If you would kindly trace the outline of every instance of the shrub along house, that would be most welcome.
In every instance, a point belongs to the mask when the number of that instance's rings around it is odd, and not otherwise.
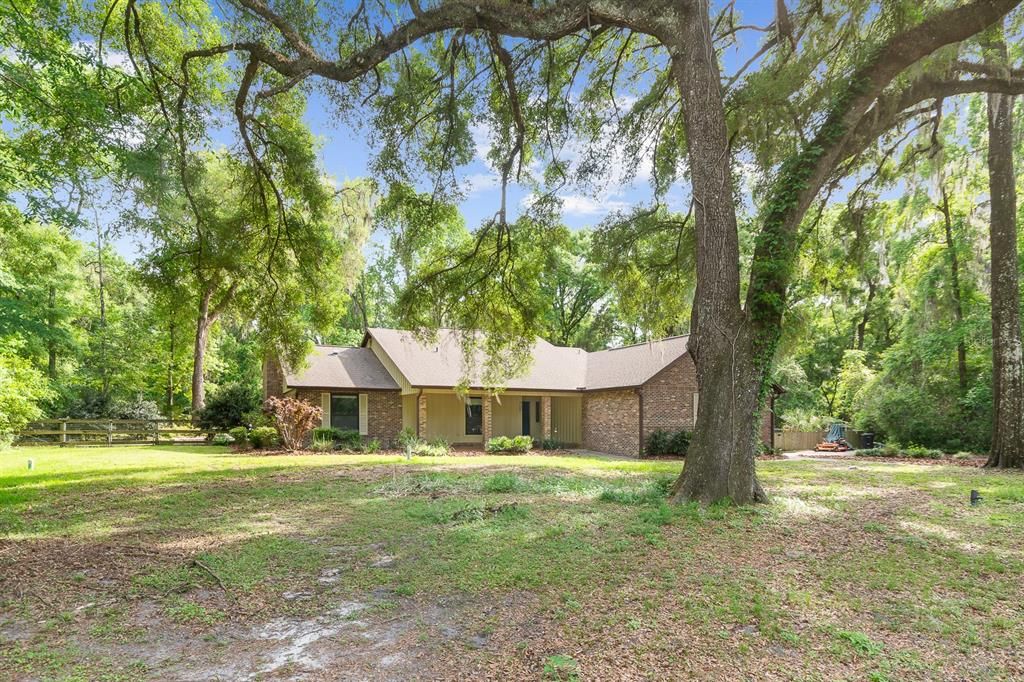
[[[457,444],[484,444],[490,437],[524,435],[597,451],[630,456],[639,456],[650,434],[657,430],[693,429],[698,402],[694,364],[686,349],[687,336],[676,336],[659,341],[594,352],[553,345],[539,338],[534,343],[531,366],[523,376],[507,381],[503,390],[493,394],[471,381],[465,393],[456,390],[466,376],[459,332],[441,329],[436,343],[424,344],[410,331],[370,328],[359,347],[316,346],[303,369],[290,372],[273,359],[264,364],[264,395],[290,395],[322,406],[324,426],[356,430],[368,437],[392,443],[404,427],[425,439],[442,438]],[[770,445],[773,435],[771,410],[766,410],[762,431],[762,439]]]

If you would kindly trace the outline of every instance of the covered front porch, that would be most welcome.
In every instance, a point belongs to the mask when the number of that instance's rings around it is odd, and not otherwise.
[[[417,393],[403,396],[403,425],[414,429],[419,436],[426,439],[443,438],[453,444],[483,444],[492,437],[527,435],[539,440],[552,439],[562,444],[579,444],[582,439],[582,396],[578,394],[506,391],[495,395],[474,390],[462,395],[451,389],[424,389]]]

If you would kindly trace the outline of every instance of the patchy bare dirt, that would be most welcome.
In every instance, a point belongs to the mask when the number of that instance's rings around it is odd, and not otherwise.
[[[307,483],[335,484],[348,495],[348,480],[367,486],[394,475],[391,465],[319,467],[314,471],[268,472],[258,482],[241,479],[196,483],[222,502],[243,504],[246,517],[298,515],[300,521],[274,532],[325,550],[326,562],[267,576],[253,587],[224,589],[216,573],[195,565],[196,558],[235,547],[236,528],[216,532],[222,507],[200,531],[183,529],[180,517],[157,527],[149,523],[149,502],[119,507],[119,490],[97,503],[87,494],[48,507],[47,524],[74,517],[76,502],[123,511],[122,532],[87,540],[41,538],[0,540],[0,679],[318,680],[517,679],[559,678],[546,668],[560,655],[578,663],[578,679],[767,679],[1024,679],[1024,649],[1005,644],[1024,633],[1024,583],[1020,582],[1019,497],[996,498],[979,509],[968,506],[966,491],[991,473],[959,470],[913,470],[914,484],[892,482],[888,467],[853,466],[851,462],[816,460],[774,470],[772,507],[733,511],[694,519],[678,510],[658,526],[652,539],[628,529],[628,548],[617,555],[618,570],[580,581],[582,543],[594,539],[552,519],[573,498],[537,492],[481,497],[470,507],[444,506],[442,542],[431,542],[419,516],[389,516],[362,535],[333,538],[319,526],[325,513],[340,527],[351,518],[334,498],[307,508]],[[485,553],[444,585],[445,595],[413,590],[397,576],[405,565],[424,573],[429,556],[456,557],[479,538],[496,537],[497,517],[520,506],[529,514],[508,525],[522,550],[512,561],[525,563],[548,543],[560,542],[556,563],[574,578],[557,589],[529,579],[497,591],[466,587],[465,576],[496,570],[492,553]],[[191,584],[139,588],[138,577],[181,568],[196,574]],[[404,518],[415,519],[404,536],[386,543],[377,534]],[[597,518],[613,504],[591,501],[580,506],[576,517]],[[660,506],[631,506],[630,523],[658,517]],[[353,583],[356,565],[381,571],[378,582]],[[410,513],[422,513],[435,494],[410,488],[424,499],[408,500]],[[465,463],[467,476],[514,469]],[[406,467],[402,475],[448,470],[450,466]],[[294,496],[247,498],[295,485]],[[562,470],[518,470],[523,480]],[[609,524],[600,533],[621,534],[623,523]],[[196,610],[185,616],[174,614],[182,603]],[[149,495],[142,485],[131,494]]]
[[[362,599],[339,601],[313,614],[283,615],[267,619],[238,619],[207,627],[194,628],[169,621],[156,602],[144,598],[120,606],[116,637],[97,637],[97,625],[103,618],[95,606],[84,605],[61,630],[62,646],[71,646],[85,654],[142,664],[148,678],[164,680],[368,680],[440,679],[460,676],[446,654],[459,658],[460,652],[487,648],[496,626],[507,628],[536,601],[525,593],[476,597],[403,598],[382,590],[364,595]],[[0,648],[17,648],[31,638],[46,636],[41,622],[6,616],[0,629]],[[195,593],[188,596],[197,601],[217,601],[208,594]],[[34,679],[31,675],[11,679]]]
[[[857,456],[854,451],[832,452],[809,450],[791,451],[769,459],[810,459],[824,461],[854,461],[864,463],[887,463],[954,466],[979,468],[985,465],[987,457],[981,455],[968,458],[959,458],[947,457],[940,459],[904,457],[877,457]]]

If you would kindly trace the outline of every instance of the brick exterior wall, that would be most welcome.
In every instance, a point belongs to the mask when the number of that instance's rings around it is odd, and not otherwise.
[[[585,392],[583,399],[583,448],[634,457],[640,454],[641,446],[652,432],[658,430],[676,431],[681,429],[692,430],[694,425],[694,395],[697,391],[696,372],[692,359],[687,353],[652,378],[637,391],[630,389]],[[772,443],[772,426],[771,409],[765,407],[760,435],[764,443]],[[641,425],[641,394],[642,398],[642,442],[639,437]]]
[[[399,391],[367,391],[367,438],[381,440],[385,445],[394,444],[402,428],[402,417],[401,396]],[[296,389],[296,398],[321,408],[321,391],[316,389]]]
[[[766,444],[774,447],[773,412],[773,400],[769,399],[769,401],[766,405],[762,417],[761,434],[761,441]]]
[[[649,380],[641,389],[643,397],[643,430],[642,439],[645,444],[650,434],[658,429],[669,431],[692,430],[694,425],[693,402],[693,395],[697,390],[695,366],[689,354],[685,354]]]
[[[697,392],[696,370],[690,354],[686,354],[665,368],[646,383],[641,389],[643,396],[643,442],[646,443],[648,436],[654,431],[659,430],[676,431],[681,429],[692,430],[694,426],[693,402],[693,394]],[[773,434],[771,408],[766,405],[762,418],[760,433],[761,441],[771,445]]]
[[[597,391],[585,393],[583,399],[583,448],[601,452],[636,457],[639,453],[639,396],[634,389],[615,390]]]
[[[282,397],[285,387],[284,373],[280,363],[274,355],[267,355],[264,359],[262,371],[263,371],[263,395],[264,399],[271,397]]]
[[[369,438],[376,438],[387,444],[395,444],[403,426],[401,396],[400,391],[369,391],[367,395],[367,426]]]

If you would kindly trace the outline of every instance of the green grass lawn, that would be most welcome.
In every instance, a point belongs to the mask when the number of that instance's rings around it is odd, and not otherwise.
[[[77,449],[18,449],[0,453],[0,675],[20,679],[112,679],[324,675],[361,669],[373,677],[579,679],[694,677],[705,679],[1020,679],[1024,670],[1024,476],[962,467],[851,461],[766,461],[758,469],[773,503],[750,508],[671,506],[664,499],[680,462],[639,462],[580,456],[405,458],[391,455],[246,456],[210,446]],[[967,504],[972,487],[985,497],[979,508]]]

